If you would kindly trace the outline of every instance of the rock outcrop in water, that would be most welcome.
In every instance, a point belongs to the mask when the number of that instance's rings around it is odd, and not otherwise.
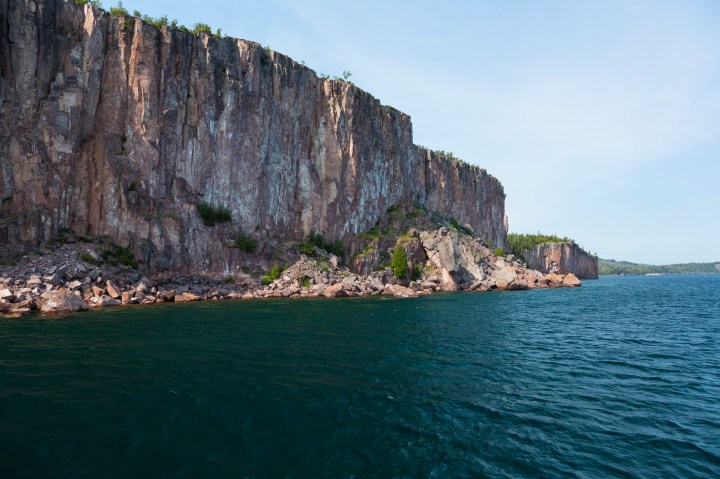
[[[237,271],[247,259],[242,249],[228,247],[242,230],[258,239],[258,254],[270,255],[283,242],[302,239],[314,231],[347,244],[374,225],[387,209],[399,204],[416,205],[446,217],[452,217],[495,246],[505,246],[504,193],[500,182],[482,170],[413,145],[410,116],[386,106],[351,83],[319,78],[314,71],[254,42],[156,27],[131,16],[112,16],[99,9],[60,0],[0,0],[0,247],[6,252],[24,252],[54,237],[63,227],[91,237],[105,237],[132,250],[141,263],[156,270],[224,274]],[[205,227],[197,211],[200,202],[228,207],[233,221]]]
[[[587,253],[574,242],[565,242],[561,243],[546,243],[535,246],[534,248],[523,252],[523,256],[526,261],[529,268],[534,269],[547,274],[565,274],[572,273],[579,278],[584,279],[596,279],[599,277],[598,270],[598,258]]]

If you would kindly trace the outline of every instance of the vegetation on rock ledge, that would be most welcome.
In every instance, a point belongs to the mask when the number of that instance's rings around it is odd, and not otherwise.
[[[570,243],[574,243],[574,240],[567,237],[560,237],[556,235],[532,234],[521,234],[511,233],[507,235],[508,241],[508,246],[516,256],[523,258],[523,252],[531,249],[538,245],[546,243],[561,243],[565,242]]]
[[[232,221],[232,216],[230,210],[223,205],[213,206],[206,202],[200,202],[198,205],[198,211],[205,226],[213,226],[219,223],[224,223]]]
[[[406,252],[404,248],[400,245],[398,245],[393,253],[391,263],[391,267],[393,271],[394,276],[399,279],[406,279],[408,270],[408,257]]]

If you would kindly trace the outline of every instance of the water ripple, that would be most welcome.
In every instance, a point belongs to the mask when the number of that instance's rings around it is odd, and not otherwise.
[[[688,277],[609,278],[588,282],[580,289],[480,294],[438,294],[417,300],[366,299],[205,303],[98,311],[57,321],[22,318],[0,322],[0,477],[393,477],[720,478],[720,276]]]

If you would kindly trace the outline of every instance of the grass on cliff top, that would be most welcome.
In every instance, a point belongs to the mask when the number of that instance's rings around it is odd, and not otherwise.
[[[516,256],[524,259],[524,252],[530,250],[538,245],[546,243],[575,243],[575,241],[566,236],[562,237],[553,234],[551,235],[547,235],[539,233],[535,234],[522,234],[510,233],[508,236],[508,246]]]

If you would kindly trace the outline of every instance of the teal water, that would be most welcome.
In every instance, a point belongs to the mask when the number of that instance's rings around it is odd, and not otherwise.
[[[217,302],[125,308],[87,313],[58,320],[27,318],[0,321],[0,476],[13,478],[196,477],[369,477],[720,478],[720,276],[600,278],[576,289],[494,293],[440,294],[413,300],[370,298]]]

